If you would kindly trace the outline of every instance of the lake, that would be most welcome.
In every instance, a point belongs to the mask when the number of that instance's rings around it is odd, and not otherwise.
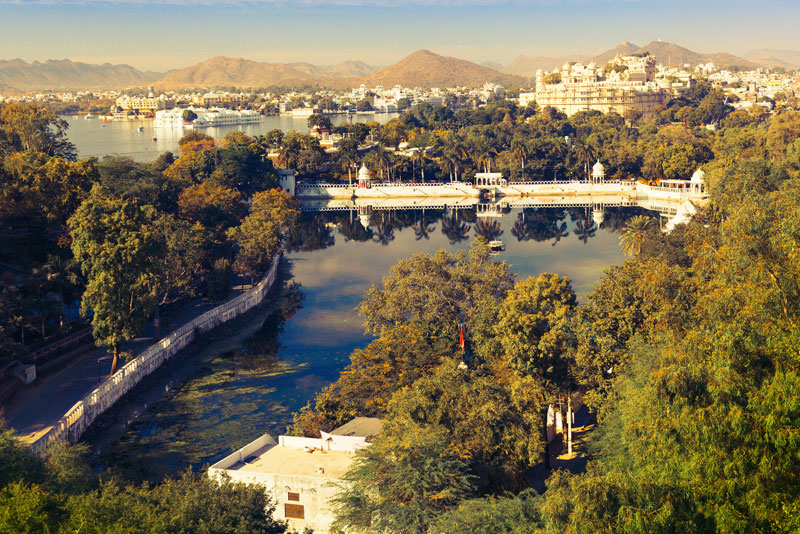
[[[154,128],[152,120],[140,120],[103,122],[97,119],[87,120],[81,115],[77,118],[66,116],[69,126],[67,133],[69,140],[76,146],[79,157],[127,156],[137,161],[147,161],[155,159],[162,153],[168,151],[177,152],[179,139],[186,133],[193,130],[177,128]],[[229,126],[199,129],[199,131],[218,139],[233,131],[242,131],[252,136],[263,134],[274,129],[280,129],[286,132],[292,130],[307,133],[307,117],[266,116],[257,124]],[[385,123],[399,115],[396,113],[361,113],[352,116],[353,122],[373,122]],[[331,122],[336,125],[348,122],[348,117],[344,114],[330,115]],[[140,133],[139,127],[144,128]]]

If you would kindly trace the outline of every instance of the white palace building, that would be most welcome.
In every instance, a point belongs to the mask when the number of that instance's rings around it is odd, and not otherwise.
[[[622,114],[627,110],[636,110],[646,115],[652,112],[656,106],[666,104],[674,94],[671,82],[666,79],[655,79],[656,68],[655,57],[648,55],[642,56],[618,56],[603,68],[592,62],[586,65],[579,63],[565,63],[560,71],[549,73],[538,70],[536,74],[536,85],[534,93],[524,93],[520,95],[521,102],[535,101],[540,108],[548,106],[556,108],[570,116],[580,111],[597,110],[605,113],[612,111]],[[547,83],[547,81],[560,78],[559,83]]]

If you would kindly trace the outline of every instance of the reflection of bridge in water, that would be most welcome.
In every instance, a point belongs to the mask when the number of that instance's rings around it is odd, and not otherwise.
[[[579,208],[590,208],[593,221],[599,226],[604,220],[606,208],[619,207],[637,207],[654,212],[667,219],[664,229],[668,231],[678,224],[687,222],[696,211],[693,201],[646,198],[636,198],[626,195],[566,195],[558,197],[554,196],[532,197],[503,197],[492,202],[473,197],[456,198],[452,197],[380,198],[355,198],[349,199],[337,198],[302,199],[300,203],[303,211],[348,211],[358,215],[363,226],[368,226],[371,214],[376,211],[421,210],[450,210],[454,211],[474,209],[477,217],[503,217],[510,209]]]

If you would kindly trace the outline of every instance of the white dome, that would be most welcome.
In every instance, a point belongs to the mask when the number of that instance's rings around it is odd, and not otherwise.
[[[537,69],[536,74],[537,77],[543,75],[543,73],[542,69]]]
[[[605,216],[603,208],[595,208],[592,212],[592,219],[595,224],[599,228],[603,224],[604,220],[604,216]]]
[[[370,172],[368,168],[363,164],[362,163],[362,167],[359,169],[358,174],[358,179],[361,180],[370,180]]]
[[[566,63],[562,66],[562,70],[570,70],[570,64],[568,62],[564,62]]]
[[[364,228],[365,230],[368,229],[370,222],[370,214],[368,213],[363,213],[359,215],[359,220],[361,224]]]
[[[596,173],[604,173],[604,166],[600,162],[599,160],[594,164],[593,168],[593,172]]]
[[[691,179],[691,183],[704,183],[704,179],[705,173],[700,169],[699,169],[692,175]]]

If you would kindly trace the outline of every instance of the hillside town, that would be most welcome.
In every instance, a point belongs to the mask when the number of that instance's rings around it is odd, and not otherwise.
[[[727,70],[708,63],[678,68],[657,64],[652,55],[618,56],[606,64],[572,62],[550,72],[539,70],[528,86],[507,87],[494,83],[486,83],[480,88],[456,87],[429,88],[396,86],[390,87],[361,85],[349,90],[318,89],[296,90],[267,90],[155,91],[153,87],[122,90],[59,92],[36,92],[21,94],[0,94],[0,102],[32,102],[55,106],[62,114],[93,113],[106,120],[155,119],[160,113],[176,109],[198,108],[256,112],[261,115],[305,117],[315,114],[391,113],[405,111],[415,104],[424,103],[456,109],[482,106],[490,102],[508,99],[522,106],[553,107],[569,115],[590,110],[647,115],[666,105],[671,99],[679,98],[698,81],[706,81],[725,92],[727,103],[737,109],[750,109],[757,106],[768,112],[777,107],[794,107],[800,88],[800,74],[782,69]]]

